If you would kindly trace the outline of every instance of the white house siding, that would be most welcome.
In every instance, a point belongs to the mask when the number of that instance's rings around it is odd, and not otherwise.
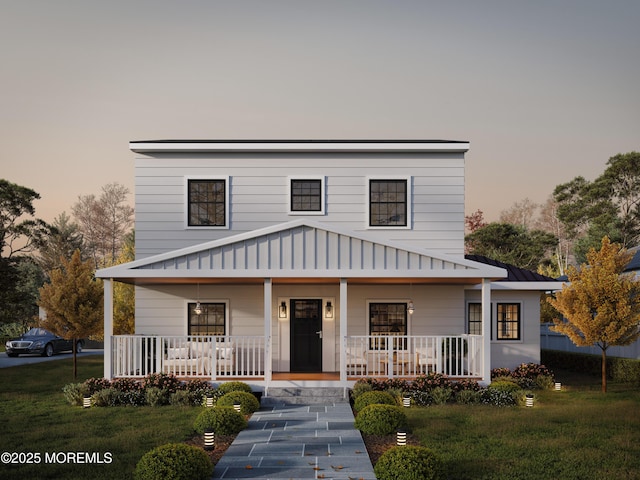
[[[491,346],[491,369],[501,367],[514,368],[523,363],[540,363],[540,292],[534,291],[510,290],[492,290],[491,295],[491,328],[492,335]],[[521,340],[496,340],[497,325],[496,303],[521,303]],[[466,290],[466,302],[480,302],[480,291]]]
[[[367,153],[359,154],[337,153],[268,153],[258,154],[236,153],[189,153],[185,154],[158,154],[147,156],[139,155],[136,161],[136,254],[139,259],[235,234],[249,231],[299,218],[288,211],[289,192],[288,177],[318,175],[325,177],[326,214],[312,218],[359,232],[366,231],[386,241],[396,241],[446,254],[462,256],[464,237],[464,161],[462,153]],[[230,193],[230,229],[185,228],[185,178],[193,176],[229,177]],[[412,209],[411,228],[367,229],[368,176],[396,177],[410,176],[412,184]]]
[[[187,303],[199,300],[204,303],[209,302],[228,302],[229,316],[233,320],[228,324],[229,330],[228,335],[264,335],[262,306],[263,290],[262,285],[207,285],[203,284],[198,287],[194,285],[158,285],[142,287],[136,287],[136,334],[159,335],[187,335]]]
[[[161,285],[136,288],[136,334],[169,335],[187,335],[187,303],[199,300],[203,302],[224,301],[229,305],[228,335],[260,335],[264,333],[262,308],[263,302],[263,285],[206,285],[202,284],[199,289],[194,285]],[[416,310],[409,320],[409,335],[455,335],[464,333],[464,289],[460,286],[416,285],[409,288],[399,285],[355,285],[348,285],[348,335],[368,335],[368,301],[406,302],[412,298]],[[339,371],[340,334],[340,304],[338,284],[277,284],[273,286],[272,319],[272,358],[274,371],[290,371],[290,318],[280,319],[277,314],[279,303],[284,300],[288,306],[291,299],[322,299],[324,306],[330,300],[334,307],[334,319],[323,319],[323,372]]]

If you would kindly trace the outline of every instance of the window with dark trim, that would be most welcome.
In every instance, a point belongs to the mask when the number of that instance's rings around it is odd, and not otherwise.
[[[482,335],[482,303],[468,303],[468,334],[473,335]]]
[[[197,303],[188,303],[188,335],[218,335],[222,336],[226,334],[226,303],[200,303],[201,311],[198,315],[194,310]]]
[[[407,336],[407,303],[377,303],[371,302],[369,305],[369,315],[370,319],[369,326],[369,331],[371,336],[378,336],[381,338],[375,338],[371,340],[372,344],[371,349],[386,349],[386,337],[391,336]],[[404,345],[394,345],[394,348],[404,349]]]
[[[188,179],[188,226],[226,226],[226,181],[223,179]]]
[[[407,214],[408,210],[407,201],[407,179],[393,180],[377,180],[371,179],[369,185],[369,226],[407,226]]]
[[[497,303],[497,340],[520,340],[520,326],[521,322],[520,313],[520,304],[516,303]]]
[[[319,179],[291,179],[291,190],[290,194],[291,202],[290,208],[292,212],[322,212],[322,181]]]

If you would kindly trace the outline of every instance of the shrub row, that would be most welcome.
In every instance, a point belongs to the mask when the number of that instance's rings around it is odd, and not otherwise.
[[[244,382],[229,382],[221,384],[218,388],[213,387],[208,381],[196,379],[183,382],[173,375],[169,374],[158,373],[149,375],[141,380],[122,378],[116,379],[111,381],[103,378],[91,378],[82,383],[73,383],[65,385],[63,389],[64,396],[68,403],[78,406],[82,405],[85,396],[91,396],[92,406],[140,406],[144,405],[157,406],[166,405],[193,406],[202,405],[206,396],[213,396],[215,404],[227,395],[232,393],[235,394],[224,401],[230,406],[240,402],[243,414],[250,414],[259,408],[259,402],[251,393],[251,387]],[[238,393],[246,394],[238,397]]]
[[[552,366],[554,368],[561,368],[569,370],[598,376],[601,375],[602,357],[598,355],[542,349],[541,352],[541,357],[545,364]],[[610,379],[623,383],[635,383],[640,385],[640,360],[620,357],[607,357],[607,374]]]
[[[471,404],[487,404],[499,406],[518,405],[530,390],[552,388],[554,383],[553,373],[543,365],[529,363],[520,365],[514,371],[505,368],[492,370],[492,384],[484,388],[476,380],[453,380],[442,374],[434,373],[420,376],[413,380],[364,378],[356,382],[352,391],[352,397],[354,401],[354,409],[359,412],[362,401],[358,399],[364,395],[368,402],[369,392],[384,392],[389,394],[394,398],[396,404],[401,404],[403,396],[410,396],[413,404],[422,406],[452,403]]]

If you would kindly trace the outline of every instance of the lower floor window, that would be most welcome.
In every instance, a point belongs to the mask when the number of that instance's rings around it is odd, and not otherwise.
[[[514,303],[497,303],[497,340],[520,340],[520,325],[521,321],[520,314],[520,304]]]
[[[473,335],[482,335],[482,303],[468,303],[468,334]]]
[[[196,303],[188,303],[188,335],[220,335],[222,336],[226,334],[226,303],[200,303],[200,312],[199,314],[194,311],[196,307]]]
[[[379,338],[373,338],[371,348],[374,349],[387,349],[386,337],[391,336],[407,336],[407,303],[369,303],[369,314],[370,318],[369,327],[371,336],[379,336]],[[403,349],[404,345],[398,345],[394,344],[392,348]],[[402,343],[406,340],[402,338]]]

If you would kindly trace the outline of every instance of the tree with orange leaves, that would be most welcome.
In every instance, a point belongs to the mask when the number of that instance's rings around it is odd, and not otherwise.
[[[598,346],[602,352],[602,392],[607,391],[606,367],[606,352],[609,346],[622,346],[632,344],[640,335],[640,281],[636,280],[633,274],[622,274],[623,270],[630,260],[631,256],[626,250],[616,243],[611,243],[608,237],[603,237],[599,252],[593,248],[587,253],[588,264],[583,264],[579,270],[574,267],[569,267],[568,274],[569,281],[555,297],[548,300],[565,318],[561,319],[554,319],[553,331],[565,334],[578,346]]]

